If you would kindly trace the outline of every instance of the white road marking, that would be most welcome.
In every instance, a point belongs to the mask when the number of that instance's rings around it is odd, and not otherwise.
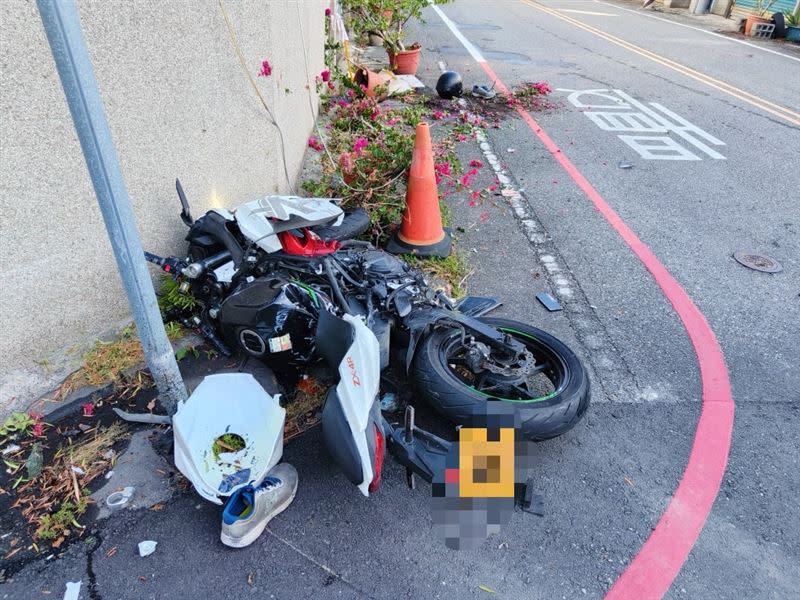
[[[760,45],[737,39],[701,28],[681,23],[668,19],[645,13],[640,10],[627,9],[612,3],[601,1],[603,0],[594,0],[594,2],[605,5],[641,16],[672,24],[678,26],[694,30],[732,42],[747,46],[761,51],[766,52],[799,62],[800,58],[783,53]]]
[[[717,160],[726,160],[724,156],[707,145],[724,146],[725,143],[658,103],[649,101],[648,105],[635,99],[621,90],[613,89],[572,90],[560,88],[556,91],[569,92],[567,99],[575,108],[586,109],[582,112],[603,131],[619,132],[618,138],[647,160],[683,160],[696,161],[702,159],[668,136],[673,133],[711,158]]]
[[[433,9],[439,16],[445,24],[462,44],[476,62],[485,64],[486,60],[482,55],[476,46],[473,45],[460,31],[457,27],[444,13],[437,5],[431,5]]]

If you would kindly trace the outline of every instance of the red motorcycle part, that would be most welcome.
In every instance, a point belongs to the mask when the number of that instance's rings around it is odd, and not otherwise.
[[[325,241],[308,229],[303,227],[303,237],[298,237],[287,231],[277,233],[283,249],[287,254],[305,256],[317,256],[331,254],[337,251],[341,246],[340,242],[335,240]]]

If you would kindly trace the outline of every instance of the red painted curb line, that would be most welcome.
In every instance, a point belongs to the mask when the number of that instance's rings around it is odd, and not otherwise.
[[[690,553],[711,511],[725,471],[731,443],[734,415],[734,406],[728,373],[723,354],[714,334],[705,318],[686,292],[654,254],[625,223],[527,111],[517,106],[517,112],[566,172],[649,271],[680,318],[693,346],[700,369],[702,389],[702,407],[687,465],[672,499],[651,534],[606,595],[606,600],[656,600],[664,596]],[[478,62],[499,90],[508,95],[509,91],[487,62]]]

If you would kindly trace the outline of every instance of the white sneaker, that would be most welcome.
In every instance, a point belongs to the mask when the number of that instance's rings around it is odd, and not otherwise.
[[[263,532],[270,520],[288,507],[295,496],[298,484],[298,475],[296,469],[288,463],[281,463],[273,468],[259,486],[255,487],[248,485],[241,488],[232,494],[225,505],[222,516],[221,541],[227,546],[237,548],[246,547],[255,541]]]

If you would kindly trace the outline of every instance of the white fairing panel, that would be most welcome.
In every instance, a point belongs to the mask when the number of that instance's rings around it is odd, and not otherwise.
[[[263,198],[247,202],[235,209],[234,214],[242,234],[267,252],[275,252],[281,250],[281,244],[276,234],[287,230],[324,224],[340,224],[344,215],[342,209],[327,198],[306,198],[294,196],[268,196]]]
[[[251,483],[258,486],[270,469],[279,462],[282,455],[285,411],[278,403],[279,396],[269,395],[252,375],[244,373],[228,373],[208,376],[199,385],[185,403],[181,403],[172,421],[174,430],[174,453],[176,466],[192,483],[199,494],[211,502],[222,504],[219,496],[228,496],[241,486]],[[225,433],[235,433],[243,438],[245,447],[237,452],[222,452],[215,456],[212,450],[216,438]]]
[[[365,496],[369,495],[368,488],[373,478],[373,472],[367,440],[367,435],[372,435],[367,429],[369,422],[369,414],[379,390],[380,370],[380,353],[378,340],[369,328],[357,317],[346,315],[342,317],[354,328],[354,340],[339,367],[340,380],[336,389],[343,411],[351,430],[361,461],[363,481],[357,485]]]

